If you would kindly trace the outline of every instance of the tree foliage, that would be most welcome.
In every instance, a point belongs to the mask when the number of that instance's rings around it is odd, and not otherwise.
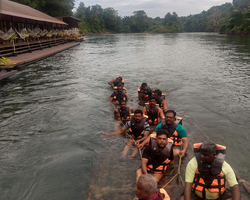
[[[233,0],[232,3],[226,3],[219,6],[214,6],[206,11],[203,11],[199,14],[191,15],[184,17],[179,17],[174,11],[172,14],[168,12],[164,18],[157,17],[153,18],[148,17],[145,11],[142,10],[134,11],[131,16],[120,17],[117,10],[111,7],[103,9],[101,5],[98,4],[86,7],[81,1],[73,16],[80,19],[79,28],[83,33],[87,33],[91,32],[94,33],[107,32],[140,33],[144,32],[159,33],[193,32],[217,32],[242,34],[250,34],[250,0]],[[52,16],[72,16],[72,11],[75,1],[76,0],[12,0],[27,5]]]
[[[18,3],[24,4],[36,9],[42,12],[54,17],[59,16],[70,16],[73,14],[72,10],[74,6],[75,0],[12,0]]]

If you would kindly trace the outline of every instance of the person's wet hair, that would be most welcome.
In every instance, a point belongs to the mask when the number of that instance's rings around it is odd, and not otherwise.
[[[144,174],[140,176],[138,180],[139,181],[140,181],[142,185],[142,189],[145,191],[148,191],[149,194],[155,194],[157,190],[157,181],[154,176],[153,176],[150,174]]]
[[[173,110],[167,110],[165,114],[166,115],[168,113],[173,113],[175,118],[176,116],[176,112]]]
[[[156,93],[160,96],[162,95],[162,91],[158,89],[157,89],[153,92]]]
[[[214,154],[216,154],[216,149],[217,147],[215,143],[211,141],[207,140],[205,141],[204,141],[200,147],[200,151],[209,153]]]
[[[149,101],[152,99],[156,100],[154,96],[150,96],[149,99]]]
[[[117,87],[123,87],[122,84],[123,83],[119,83],[118,82]]]
[[[143,114],[142,110],[138,109],[134,111],[134,114],[139,114],[139,112],[142,116]]]
[[[141,84],[141,88],[148,86],[146,85],[148,84],[144,82]]]
[[[119,103],[120,106],[123,102],[127,103],[126,102],[125,100],[120,100]]]
[[[164,135],[164,134],[168,137],[169,132],[165,129],[162,129],[158,130],[156,134],[158,135],[156,136]]]

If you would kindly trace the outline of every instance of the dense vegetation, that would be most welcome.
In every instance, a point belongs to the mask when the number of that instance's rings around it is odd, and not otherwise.
[[[79,24],[80,30],[84,33],[114,32],[117,33],[139,33],[146,32],[161,33],[184,32],[219,32],[237,34],[250,34],[250,0],[233,0],[233,3],[226,3],[220,6],[216,6],[212,7],[208,10],[195,15],[191,15],[184,17],[179,17],[175,12],[166,14],[164,18],[157,17],[153,18],[148,17],[145,11],[142,10],[134,11],[133,15],[122,17],[118,15],[118,11],[111,7],[103,9],[100,5],[95,5],[86,7],[82,1],[73,16],[82,20]],[[14,0],[14,1],[25,4],[53,16],[71,16],[75,0]]]
[[[73,9],[75,0],[12,0],[12,1],[26,5],[27,5],[40,11],[54,17],[61,16],[72,16],[73,13],[72,10]]]

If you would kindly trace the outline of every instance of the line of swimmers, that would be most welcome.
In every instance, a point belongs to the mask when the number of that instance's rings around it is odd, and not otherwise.
[[[164,189],[153,191],[146,187],[141,187],[146,185],[140,180],[154,180],[159,181],[167,171],[168,165],[174,163],[174,157],[181,157],[185,155],[188,147],[188,141],[185,129],[182,125],[182,118],[176,116],[175,110],[167,110],[167,103],[157,104],[159,99],[162,101],[158,103],[166,102],[160,90],[154,90],[143,83],[138,87],[138,97],[149,101],[142,110],[134,110],[126,105],[127,98],[126,91],[122,77],[115,78],[108,83],[115,89],[114,93],[110,96],[110,102],[115,105],[119,104],[119,107],[114,111],[117,118],[125,126],[110,133],[105,133],[102,135],[111,135],[122,134],[128,130],[129,139],[123,151],[123,157],[127,156],[127,152],[133,144],[134,148],[131,158],[135,156],[137,152],[143,150],[141,158],[141,165],[136,172],[136,176],[137,184],[135,189],[136,195],[140,200],[155,199],[160,199],[169,200],[170,198]],[[210,141],[206,141],[203,143],[194,144],[195,157],[188,163],[186,170],[185,190],[179,199],[184,200],[197,199],[199,200],[204,199],[230,199],[230,194],[226,189],[226,180],[232,192],[231,196],[233,200],[240,200],[240,195],[239,188],[234,173],[229,164],[224,161],[225,157],[225,147],[221,145],[217,145]],[[153,174],[153,179],[144,175]]]

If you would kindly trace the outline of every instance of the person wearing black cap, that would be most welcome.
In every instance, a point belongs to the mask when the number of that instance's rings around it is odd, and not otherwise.
[[[230,165],[225,161],[226,147],[222,145],[216,144],[212,142],[207,140],[202,143],[197,143],[193,145],[195,157],[190,160],[186,167],[184,195],[179,199],[182,200],[219,200],[241,200],[240,192],[237,180],[234,172]],[[226,181],[230,188],[230,189],[226,187]]]
[[[139,99],[143,99],[148,100],[148,99],[152,94],[152,93],[155,91],[146,84],[148,83],[143,82],[145,83],[140,84],[142,85],[138,87],[138,97]]]

